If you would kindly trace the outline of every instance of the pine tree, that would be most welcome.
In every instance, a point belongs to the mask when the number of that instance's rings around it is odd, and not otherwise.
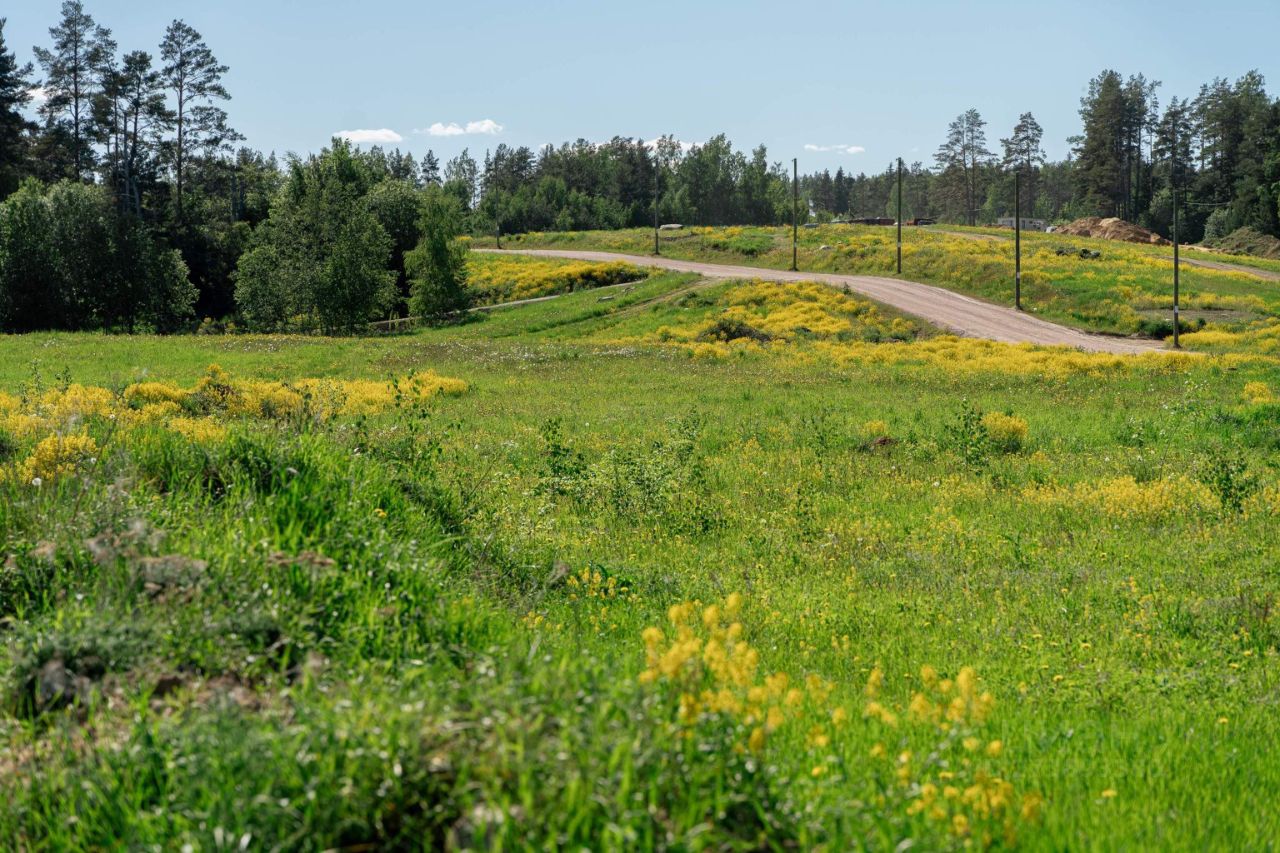
[[[94,159],[92,144],[95,132],[92,106],[95,95],[100,91],[100,76],[115,48],[108,30],[97,25],[78,0],[67,0],[62,5],[60,23],[49,30],[53,43],[52,50],[38,46],[33,50],[45,76],[43,85],[48,97],[38,110],[45,121],[46,132],[54,138],[63,155],[63,172],[81,181],[91,171]]]
[[[935,160],[945,175],[951,173],[952,183],[958,182],[963,196],[965,222],[972,226],[976,224],[977,202],[981,180],[981,170],[992,161],[993,154],[986,148],[985,123],[977,109],[970,109],[956,118],[949,126],[947,139],[935,155]]]
[[[420,177],[423,184],[427,186],[436,185],[440,185],[441,181],[441,177],[439,161],[432,151],[428,150],[422,161],[420,169]]]
[[[23,114],[23,108],[30,102],[32,64],[19,65],[13,52],[7,50],[4,38],[5,19],[0,17],[0,200],[15,189],[22,175],[26,150],[26,133],[35,127]]]
[[[132,51],[124,57],[117,82],[121,105],[122,125],[120,129],[119,182],[122,208],[140,214],[142,207],[140,180],[143,172],[154,172],[160,137],[173,124],[173,117],[166,106],[160,74],[153,66],[151,55],[143,51]]]
[[[1009,138],[1001,140],[1003,151],[1003,167],[1007,170],[1018,170],[1021,174],[1021,208],[1028,216],[1034,209],[1037,192],[1038,170],[1045,162],[1045,154],[1041,146],[1043,131],[1032,113],[1026,112],[1021,115]]]
[[[183,197],[186,185],[187,165],[196,149],[214,152],[225,148],[242,137],[228,126],[226,112],[215,102],[229,100],[230,96],[220,81],[229,68],[219,63],[198,32],[181,20],[174,20],[167,29],[160,47],[163,66],[159,73],[175,101],[174,120],[176,135],[171,144],[175,183],[175,217],[180,226],[184,220]]]

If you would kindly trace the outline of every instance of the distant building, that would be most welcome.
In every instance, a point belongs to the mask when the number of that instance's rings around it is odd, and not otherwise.
[[[1021,230],[1038,231],[1042,232],[1047,230],[1048,224],[1045,220],[1023,217],[1021,220]],[[1002,217],[997,219],[998,226],[1011,229],[1015,228],[1015,221],[1014,217]]]

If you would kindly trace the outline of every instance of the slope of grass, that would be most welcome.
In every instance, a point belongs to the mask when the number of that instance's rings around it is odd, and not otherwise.
[[[698,847],[956,847],[1234,849],[1264,846],[1280,832],[1272,802],[1280,774],[1264,746],[1280,734],[1272,706],[1280,663],[1276,563],[1280,548],[1276,362],[1266,355],[1130,359],[912,335],[873,344],[865,330],[906,321],[839,294],[662,276],[634,286],[499,311],[465,325],[373,340],[270,337],[117,338],[60,334],[1,338],[0,632],[5,658],[0,725],[0,840],[25,849],[139,848]],[[770,334],[698,340],[725,318]]]

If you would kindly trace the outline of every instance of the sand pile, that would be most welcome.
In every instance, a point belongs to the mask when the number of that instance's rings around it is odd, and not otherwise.
[[[1055,229],[1055,233],[1073,236],[1080,236],[1147,244],[1166,245],[1169,241],[1150,231],[1134,224],[1118,218],[1085,217]]]

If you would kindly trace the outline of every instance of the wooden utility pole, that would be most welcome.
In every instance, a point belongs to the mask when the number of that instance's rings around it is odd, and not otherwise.
[[[1015,195],[1015,308],[1021,311],[1021,251],[1020,247],[1021,227],[1020,186],[1020,171],[1016,168],[1014,174],[1015,181],[1014,185]]]
[[[798,163],[797,158],[793,158],[793,256],[791,270],[798,271],[797,261],[798,225]]]
[[[1173,145],[1171,171],[1171,187],[1173,207],[1172,232],[1174,259],[1173,292],[1173,348],[1180,348],[1179,331],[1180,322],[1179,287],[1180,264],[1179,253],[1178,212],[1178,176],[1177,161],[1178,157],[1177,126],[1178,117],[1175,113],[1173,124]]]
[[[654,151],[654,190],[653,194],[654,238],[654,255],[660,255],[659,236],[659,192],[660,158],[659,140],[656,140]]]
[[[897,214],[896,218],[897,228],[897,242],[896,271],[899,276],[902,272],[902,195],[903,163],[902,158],[899,157],[897,161]]]

